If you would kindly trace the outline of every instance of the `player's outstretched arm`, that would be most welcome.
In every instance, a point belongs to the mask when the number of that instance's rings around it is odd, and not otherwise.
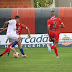
[[[6,21],[3,26],[3,29],[5,29],[5,26],[9,24],[9,23],[10,22]]]
[[[50,35],[50,26],[47,27],[48,35]]]
[[[50,26],[48,24],[47,30],[49,37],[49,41],[50,39]]]
[[[1,33],[7,30],[7,28],[3,29],[0,31],[0,33]]]
[[[28,27],[24,25],[23,24],[23,28],[25,28],[26,29],[28,33],[28,37],[30,38],[31,36],[30,35],[30,31]]]
[[[32,37],[30,35],[30,31],[28,27],[27,26],[27,30],[29,38]]]
[[[64,25],[60,18],[59,17],[60,23],[59,27],[62,28],[64,28]]]

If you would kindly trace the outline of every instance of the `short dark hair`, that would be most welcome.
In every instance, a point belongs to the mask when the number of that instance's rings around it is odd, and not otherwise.
[[[52,10],[51,12],[56,12]]]
[[[18,19],[19,17],[20,16],[15,16],[15,19]]]

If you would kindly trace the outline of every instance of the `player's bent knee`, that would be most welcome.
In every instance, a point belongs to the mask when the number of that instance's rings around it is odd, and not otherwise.
[[[16,41],[20,42],[19,41],[23,38],[21,37],[19,37]]]
[[[20,37],[19,35],[18,39],[22,39],[21,35]]]

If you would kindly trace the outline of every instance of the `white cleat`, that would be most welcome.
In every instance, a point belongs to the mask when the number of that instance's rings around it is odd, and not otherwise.
[[[50,55],[51,52],[51,48],[48,44],[48,51]]]
[[[27,58],[27,55],[22,55],[22,57]]]
[[[10,50],[11,49],[15,52],[16,52],[15,48],[10,46]]]

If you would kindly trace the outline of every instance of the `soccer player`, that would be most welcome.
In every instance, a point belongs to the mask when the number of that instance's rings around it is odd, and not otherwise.
[[[15,45],[18,44],[18,46],[21,52],[23,57],[27,57],[26,56],[24,53],[23,48],[22,50],[20,40],[22,39],[19,34],[18,36],[16,33],[16,24],[18,24],[20,20],[19,16],[15,16],[15,19],[11,20],[8,21],[4,23],[3,29],[5,29],[5,26],[8,25],[7,32],[7,38],[11,41],[12,45],[10,47],[15,53],[16,51],[14,48]],[[30,37],[30,36],[29,35],[29,37]]]
[[[23,28],[27,30],[29,38],[30,38],[30,32],[28,27],[23,24],[19,23],[17,24],[16,25],[16,32],[19,36],[20,35]],[[9,56],[11,48],[10,50],[10,46],[12,45],[12,42],[11,42],[8,47],[4,52],[0,54],[0,56],[3,56],[6,52],[7,54],[7,56]],[[5,29],[0,31],[0,33],[7,30],[7,28],[5,28]]]
[[[16,32],[19,36],[20,35],[23,28],[27,30],[29,38],[30,38],[30,32],[28,27],[23,24],[19,23],[17,24],[16,25]],[[12,45],[12,42],[11,42],[8,47],[4,52],[0,54],[0,56],[2,56],[7,53],[7,56],[9,56],[11,48],[10,50],[10,46]],[[0,31],[0,33],[7,30],[7,28],[5,28],[5,29]]]
[[[57,49],[57,45],[59,40],[59,33],[60,35],[59,27],[62,28],[64,28],[64,25],[60,18],[56,17],[55,16],[55,12],[53,11],[51,11],[51,17],[48,21],[47,24],[48,28],[47,29],[49,37],[49,40],[53,42],[54,45],[51,46],[51,48],[48,44],[48,52],[51,53],[51,49],[54,49],[56,56],[56,58],[60,58],[59,57]]]

